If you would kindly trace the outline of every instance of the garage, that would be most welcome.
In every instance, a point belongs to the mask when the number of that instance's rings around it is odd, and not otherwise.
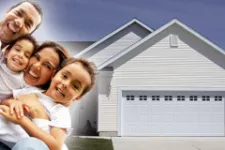
[[[120,132],[119,130],[121,136],[224,136],[224,92],[220,91],[201,91],[197,90],[179,91],[159,90],[161,91],[142,91],[138,90],[138,91],[132,90],[134,91],[122,91],[122,100],[120,103],[120,108],[119,113],[121,113],[119,122]]]

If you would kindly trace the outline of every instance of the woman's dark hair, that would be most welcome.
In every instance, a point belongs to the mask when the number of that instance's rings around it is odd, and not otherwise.
[[[66,49],[64,47],[57,43],[52,41],[46,41],[40,45],[37,50],[36,53],[39,52],[45,48],[51,48],[55,50],[55,51],[58,55],[60,60],[59,62],[59,66],[58,66],[56,71],[58,71],[58,70],[60,67],[62,62],[66,59],[70,57],[70,55]],[[39,86],[43,89],[47,89],[49,86],[51,81],[49,81],[49,82],[41,86]]]

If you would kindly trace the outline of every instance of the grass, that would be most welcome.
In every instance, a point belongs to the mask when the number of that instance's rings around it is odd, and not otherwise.
[[[66,140],[66,144],[69,150],[113,150],[113,148],[112,141],[108,139],[101,139],[87,138],[71,137]]]

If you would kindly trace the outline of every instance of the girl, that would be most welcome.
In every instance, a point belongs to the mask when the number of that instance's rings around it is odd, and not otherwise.
[[[23,79],[24,71],[28,64],[29,60],[34,52],[36,51],[37,47],[38,46],[36,41],[32,36],[28,35],[20,38],[8,45],[5,51],[4,56],[1,62],[0,63],[0,100],[7,98],[12,95],[12,90],[21,88],[26,87],[28,86]]]
[[[4,116],[9,120],[15,123],[20,125],[25,131],[25,132],[31,136],[36,137],[45,142],[51,150],[60,150],[67,132],[70,127],[70,120],[68,108],[64,106],[73,101],[79,99],[86,93],[91,90],[95,82],[95,66],[91,63],[84,59],[70,58],[63,63],[62,67],[52,79],[51,83],[48,89],[43,94],[39,91],[35,92],[39,100],[45,108],[45,109],[48,114],[50,121],[47,126],[49,129],[49,134],[38,128],[30,119],[25,116],[19,119],[17,118],[15,113],[10,114],[10,108],[1,104],[0,108],[3,110],[0,114]],[[22,135],[18,128],[15,130],[9,130],[12,132],[7,132],[7,134],[0,134],[0,139],[9,139],[18,140],[28,135]],[[22,102],[30,107],[36,103],[32,100]],[[6,104],[10,106],[17,100],[8,100]],[[30,114],[31,118],[35,118],[35,114]],[[2,133],[9,126],[6,126],[5,129],[0,130]],[[11,129],[13,124],[10,124]]]

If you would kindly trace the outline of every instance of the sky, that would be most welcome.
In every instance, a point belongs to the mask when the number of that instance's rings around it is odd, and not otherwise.
[[[151,0],[35,0],[42,6],[44,13],[44,19],[42,24],[38,30],[34,34],[38,40],[42,41],[46,40],[67,41],[96,41],[100,39],[134,18],[139,20],[151,28],[157,29],[175,18],[179,20],[199,33],[217,45],[225,50],[225,0]],[[19,0],[0,0],[0,17],[2,18],[7,9]]]

